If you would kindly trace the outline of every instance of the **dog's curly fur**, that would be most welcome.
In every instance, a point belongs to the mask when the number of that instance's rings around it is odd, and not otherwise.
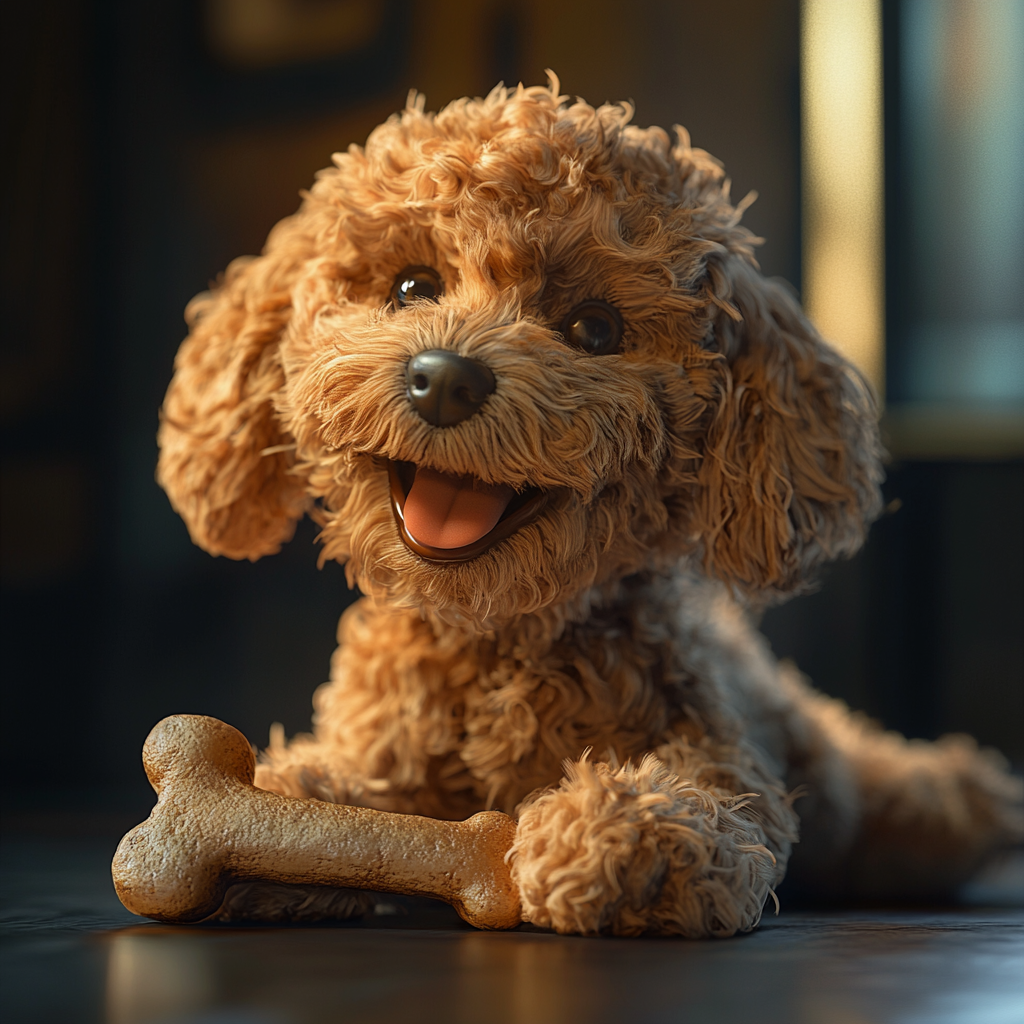
[[[928,746],[885,733],[810,689],[789,666],[776,664],[746,614],[801,589],[821,562],[854,553],[879,507],[880,454],[873,397],[858,372],[822,341],[785,285],[762,278],[721,165],[685,136],[632,126],[629,106],[570,103],[550,87],[504,89],[427,114],[420,97],[322,172],[297,213],[274,227],[262,257],[234,261],[219,286],[194,300],[161,424],[159,477],[198,545],[215,554],[253,559],[278,551],[304,513],[322,525],[322,559],[338,559],[366,596],[342,617],[331,681],[317,692],[313,735],[273,740],[258,771],[258,784],[280,793],[456,819],[492,806],[519,816],[511,863],[527,920],[568,933],[727,935],[752,928],[785,871],[797,833],[794,790],[804,791],[802,879],[820,893],[873,896],[933,892],[961,881],[996,847],[1019,833],[1020,790],[996,760],[962,738]],[[439,563],[419,557],[402,541],[390,508],[387,460],[549,493],[543,514],[471,561]],[[487,363],[498,383],[480,411],[452,427],[433,426],[418,415],[406,393],[405,366],[413,354],[440,348]],[[620,353],[593,357],[567,345],[557,329],[567,311],[587,298],[614,304],[626,325]],[[396,275],[411,264],[434,267],[445,283],[441,299],[396,309],[387,300]],[[265,907],[278,915],[349,913],[358,899],[284,900],[278,894]]]

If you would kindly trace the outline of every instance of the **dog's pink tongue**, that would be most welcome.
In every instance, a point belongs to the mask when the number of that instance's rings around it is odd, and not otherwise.
[[[497,523],[515,492],[505,485],[489,485],[468,476],[458,477],[423,468],[417,468],[415,479],[406,499],[403,514],[406,528],[415,541],[428,546],[445,549],[459,548],[473,543],[486,535]]]

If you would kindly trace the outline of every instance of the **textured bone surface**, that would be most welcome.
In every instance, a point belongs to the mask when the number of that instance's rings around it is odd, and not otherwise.
[[[181,715],[163,719],[151,732],[142,751],[145,770],[159,798],[149,818],[124,836],[113,859],[112,874],[118,897],[131,912],[167,922],[196,922],[217,911],[230,884],[244,880],[355,888],[439,898],[451,904],[468,923],[485,929],[511,928],[520,922],[520,901],[504,858],[516,833],[513,820],[501,812],[481,812],[460,823],[280,796],[253,786],[255,763],[251,746],[239,731],[211,717]]]

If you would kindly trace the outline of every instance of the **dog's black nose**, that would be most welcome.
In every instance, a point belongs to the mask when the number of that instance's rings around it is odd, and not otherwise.
[[[491,370],[481,362],[463,357],[446,350],[428,350],[415,355],[407,364],[406,377],[409,396],[419,415],[430,424],[440,427],[447,427],[461,422],[476,412],[495,388],[495,379]]]

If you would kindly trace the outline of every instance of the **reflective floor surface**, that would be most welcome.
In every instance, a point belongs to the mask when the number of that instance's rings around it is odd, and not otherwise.
[[[10,1024],[101,1022],[108,1024],[313,1024],[317,1022],[556,1024],[615,1022],[668,1022],[770,1024],[1023,1024],[1024,1014],[1024,885],[1019,858],[967,894],[968,906],[930,910],[790,912],[766,920],[757,933],[732,940],[699,942],[658,939],[582,939],[529,930],[481,933],[463,925],[447,907],[427,901],[395,903],[365,923],[310,927],[171,927],[142,922],[122,909],[110,885],[108,867],[113,844],[95,841],[14,840],[2,844],[1,958],[3,1019]]]

